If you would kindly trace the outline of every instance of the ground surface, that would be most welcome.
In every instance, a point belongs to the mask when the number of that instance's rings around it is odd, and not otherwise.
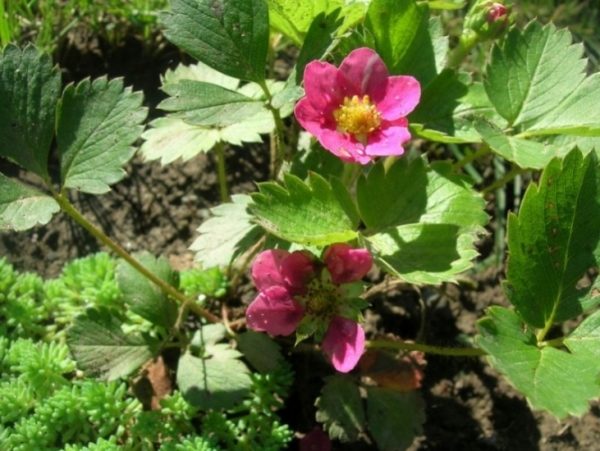
[[[428,409],[424,432],[410,449],[419,450],[600,450],[600,406],[596,403],[585,417],[558,422],[547,414],[531,412],[523,398],[518,394],[481,359],[428,357],[422,392]],[[155,254],[186,259],[191,255],[187,248],[194,239],[196,229],[208,215],[208,208],[218,202],[214,160],[211,156],[202,155],[191,161],[162,167],[157,163],[147,163],[136,157],[127,169],[129,176],[110,193],[99,197],[80,195],[72,200],[86,215],[129,250],[147,250]],[[502,274],[500,269],[492,268],[468,275],[473,286],[445,286],[441,292],[422,292],[426,302],[426,318],[423,324],[423,337],[427,342],[441,345],[454,343],[461,334],[474,335],[476,321],[490,305],[507,303],[499,286]],[[50,224],[27,233],[0,233],[0,255],[6,256],[18,269],[35,271],[45,276],[55,276],[69,259],[99,250],[98,245],[64,215],[57,215]],[[152,106],[160,96],[157,90],[159,73],[178,61],[178,54],[168,47],[154,56],[136,52],[135,43],[113,54],[114,61],[100,53],[90,55],[70,52],[61,64],[67,67],[65,79],[78,79],[88,74],[95,76],[108,72],[113,76],[125,75],[127,81],[145,89]],[[375,297],[368,317],[368,331],[373,334],[393,333],[406,339],[414,338],[421,326],[421,309],[414,291],[408,289],[394,291]],[[305,432],[314,419],[313,401],[320,388],[320,378],[312,376],[311,357],[293,356],[297,374],[295,389],[283,413],[285,421]],[[255,181],[265,180],[268,166],[266,149],[260,146],[228,149],[227,159],[234,193],[253,191]],[[1,161],[0,170],[11,171]]]

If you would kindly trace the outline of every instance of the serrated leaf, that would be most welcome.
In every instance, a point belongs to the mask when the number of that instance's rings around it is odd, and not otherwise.
[[[375,439],[379,450],[386,451],[395,451],[407,449],[418,435],[422,434],[422,426],[425,421],[425,405],[420,393],[415,391],[404,393],[385,388],[369,387],[367,391],[367,411],[369,430]]]
[[[192,125],[223,127],[234,124],[266,111],[263,102],[251,98],[236,91],[230,90],[214,84],[191,80],[181,80],[174,84],[166,84],[161,87],[170,97],[161,102],[158,107],[164,110],[177,113],[174,117],[180,118]]]
[[[267,6],[265,0],[170,0],[171,11],[162,14],[161,19],[166,29],[165,34],[170,41],[194,57],[221,72],[236,78],[261,82],[265,77],[265,70],[269,33],[269,22]]]
[[[247,367],[240,360],[233,358],[213,358],[202,359],[186,353],[179,360],[177,372],[177,384],[185,399],[192,405],[200,409],[221,409],[233,407],[244,399],[247,395],[251,386],[251,381]]]
[[[8,158],[45,179],[48,179],[48,155],[54,132],[55,110],[61,87],[60,71],[53,66],[50,55],[41,53],[31,46],[21,50],[14,46],[10,45],[5,48],[0,57],[0,155]]]
[[[332,243],[349,241],[357,236],[352,218],[348,216],[343,205],[329,183],[317,173],[309,173],[308,184],[288,173],[284,177],[285,186],[273,182],[259,183],[259,192],[252,195],[252,203],[249,207],[255,221],[270,233],[279,238],[292,242],[309,245],[324,246]]]
[[[173,69],[167,69],[161,80],[162,85],[175,84],[183,80],[190,80],[204,82],[214,84],[230,90],[236,90],[240,83],[239,79],[226,75],[201,62],[188,65],[180,64]]]
[[[175,323],[178,311],[177,304],[163,293],[159,287],[142,275],[128,263],[120,260],[117,269],[117,280],[126,303],[133,312],[156,325],[169,329]],[[165,258],[157,258],[146,252],[134,255],[141,264],[158,277],[171,285],[175,285],[175,274]]]
[[[112,380],[127,376],[134,371],[154,355],[150,345],[142,337],[135,335],[126,335],[121,328],[121,323],[109,312],[93,310],[88,310],[85,315],[78,316],[73,325],[67,330],[67,343],[71,352],[79,367],[90,374],[108,380]]]
[[[365,428],[365,415],[359,391],[358,386],[353,383],[352,379],[346,376],[334,376],[328,378],[325,386],[322,388],[321,395],[316,402],[317,409],[316,416],[316,420],[324,424],[324,428],[332,439],[337,439],[344,442],[348,442],[356,440],[358,436]]]
[[[490,354],[489,358],[490,364],[503,373],[515,387],[525,395],[534,409],[545,409],[560,419],[570,415],[580,416],[589,409],[589,401],[600,396],[600,363],[598,352],[600,348],[600,338],[597,331],[600,318],[598,313],[589,318],[568,338],[564,342],[570,352],[548,346],[541,348],[537,348],[535,335],[526,329],[516,313],[500,307],[492,307],[487,311],[487,316],[478,322],[479,333],[477,344]]]
[[[63,186],[95,194],[100,194],[110,191],[110,185],[121,180],[125,174],[123,166],[133,155],[135,151],[132,145],[140,136],[144,128],[142,124],[148,111],[142,105],[143,97],[140,92],[132,92],[131,88],[124,88],[122,79],[109,80],[103,77],[91,81],[87,79],[75,85],[69,85],[64,91],[58,107],[57,130],[57,142],[61,163],[61,178]]]
[[[366,28],[372,33],[375,41],[375,48],[386,64],[392,74],[407,74],[414,75],[424,87],[440,72],[445,64],[446,55],[448,47],[448,38],[442,35],[443,30],[439,19],[429,19],[428,8],[426,4],[420,4],[413,0],[398,1],[394,0],[374,0],[369,3],[365,24]]]
[[[475,127],[485,143],[497,154],[523,168],[536,169],[543,169],[551,159],[555,156],[552,149],[539,142],[528,140],[507,135],[497,127],[492,124],[485,121],[477,121]]]
[[[38,224],[42,225],[48,223],[52,217],[52,215],[61,209],[55,200],[49,196],[35,189],[7,177],[0,173],[0,230],[6,230],[8,229],[17,231],[26,230]]]
[[[578,150],[574,150],[563,161],[555,159],[550,162],[544,171],[538,186],[531,184],[524,197],[518,216],[510,215],[508,223],[508,242],[509,252],[506,289],[509,298],[527,324],[540,328],[574,317],[583,310],[580,301],[584,293],[577,288],[577,282],[589,268],[598,266],[600,258],[600,168],[593,152],[584,159]]]
[[[251,221],[252,216],[246,211],[251,198],[246,195],[232,195],[232,203],[225,203],[211,209],[212,217],[203,222],[197,230],[200,235],[189,248],[196,252],[196,258],[204,267],[219,266],[228,266],[239,251],[242,244],[246,238],[253,237],[258,240],[259,230]]]
[[[281,365],[283,358],[280,347],[272,338],[265,334],[256,332],[250,330],[236,337],[239,349],[251,365],[258,371],[262,373],[267,373],[275,371]]]
[[[522,31],[515,27],[511,30],[503,41],[493,49],[491,61],[486,69],[485,86],[488,95],[498,112],[502,116],[513,126],[533,121],[552,110],[576,88],[585,76],[586,61],[582,57],[583,49],[581,44],[572,44],[572,38],[567,29],[558,29],[552,24],[542,26],[536,22],[532,22]]]

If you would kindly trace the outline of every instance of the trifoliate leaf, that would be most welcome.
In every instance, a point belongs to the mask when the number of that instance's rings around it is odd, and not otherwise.
[[[232,203],[225,203],[211,209],[212,217],[206,220],[197,230],[200,235],[189,248],[196,252],[196,258],[204,267],[221,266],[228,266],[241,249],[244,242],[251,237],[258,239],[259,232],[258,227],[251,222],[252,217],[246,210],[251,198],[246,195],[232,195]]]
[[[425,404],[419,392],[413,391],[405,393],[386,388],[370,387],[367,390],[367,413],[369,430],[375,439],[379,450],[388,451],[405,450],[410,446],[416,436],[422,434],[422,426],[425,421]]]
[[[156,285],[141,274],[126,261],[120,260],[117,270],[117,279],[122,292],[124,301],[134,313],[155,324],[168,329],[173,326],[177,317],[178,308],[176,303],[165,295]],[[135,258],[152,273],[169,284],[174,285],[176,275],[165,258],[156,258],[149,253],[145,252],[135,255]]]
[[[316,402],[317,409],[316,416],[317,421],[321,422],[331,438],[346,442],[354,441],[365,428],[365,415],[358,387],[348,376],[334,376],[328,378],[325,386],[322,388],[321,395]]]
[[[7,229],[19,231],[28,229],[38,224],[45,224],[49,222],[53,214],[59,211],[60,207],[53,198],[35,189],[25,185],[0,173],[0,230],[5,230]]]
[[[265,230],[279,238],[292,242],[309,245],[324,246],[332,243],[349,241],[356,237],[356,225],[346,211],[344,203],[326,180],[316,173],[311,173],[307,183],[288,173],[284,177],[285,186],[272,182],[259,183],[259,192],[252,195],[252,202],[249,207],[256,223],[262,226]]]
[[[21,50],[9,44],[0,55],[0,155],[8,158],[45,179],[48,179],[48,155],[54,132],[56,103],[60,94],[61,82],[60,71],[53,67],[50,55],[40,53],[32,46]]]
[[[161,19],[166,29],[165,34],[170,41],[194,57],[221,72],[236,78],[260,82],[264,79],[269,33],[269,22],[267,6],[265,0],[170,0],[171,10],[162,14]]]
[[[94,194],[100,194],[110,191],[109,185],[121,180],[125,174],[123,166],[134,154],[133,142],[138,139],[143,129],[142,123],[148,111],[142,105],[143,95],[139,92],[134,92],[129,88],[124,89],[122,79],[109,80],[104,77],[91,81],[87,79],[76,85],[69,85],[65,90],[58,109],[57,140],[59,154],[61,159],[61,178],[64,187],[71,188]]]
[[[193,406],[203,410],[229,408],[241,402],[247,395],[252,384],[247,367],[239,359],[217,354],[213,355],[208,358],[197,358],[186,352],[179,360],[177,372],[177,384],[185,399]]]
[[[152,348],[142,337],[135,335],[126,335],[121,328],[121,324],[110,312],[94,310],[89,310],[86,314],[76,318],[75,323],[67,330],[67,343],[71,352],[79,367],[90,374],[110,381],[130,374],[153,356]]]
[[[486,317],[479,321],[478,326],[480,334],[477,339],[477,344],[490,354],[489,358],[490,364],[503,373],[514,386],[524,394],[534,409],[545,409],[560,419],[570,415],[580,416],[590,408],[588,402],[600,396],[600,362],[598,350],[600,346],[600,311],[583,322],[564,343],[568,351],[548,346],[540,348],[536,345],[535,334],[526,329],[516,313],[502,307],[493,307],[488,310]]]
[[[181,80],[177,83],[163,85],[162,88],[170,97],[161,102],[158,107],[166,111],[178,113],[173,117],[181,118],[191,125],[222,127],[234,124],[260,113],[266,111],[262,101],[255,100],[236,91],[231,90],[209,83],[191,80]]]
[[[555,159],[550,162],[544,171],[538,185],[532,184],[527,189],[518,216],[511,214],[508,223],[508,242],[509,252],[506,289],[509,298],[525,322],[539,328],[574,317],[582,311],[581,299],[586,293],[577,288],[577,282],[589,268],[597,267],[600,259],[600,166],[593,152],[584,159],[578,150],[574,150],[562,161]]]

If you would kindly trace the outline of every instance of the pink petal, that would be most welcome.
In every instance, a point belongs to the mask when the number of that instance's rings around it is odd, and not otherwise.
[[[379,156],[402,155],[404,152],[403,144],[410,140],[411,136],[408,130],[406,120],[401,119],[392,124],[388,123],[384,123],[380,129],[369,135],[366,150],[366,154],[371,157]]]
[[[342,104],[346,91],[346,85],[344,79],[338,73],[338,69],[331,64],[320,61],[312,61],[305,67],[304,76],[304,86],[307,99],[315,109],[329,115]]]
[[[387,88],[385,93],[385,97],[376,105],[381,117],[386,120],[391,121],[407,116],[419,103],[421,92],[421,88],[419,82],[414,78],[410,76],[394,76],[388,78]]]
[[[253,263],[251,272],[253,281],[257,289],[261,291],[273,286],[285,286],[285,282],[284,277],[281,272],[281,264],[284,259],[291,254],[288,251],[279,249],[272,249],[261,252],[255,259]]]
[[[295,301],[287,290],[280,286],[272,286],[260,292],[259,294],[249,306],[246,311],[246,319],[248,327],[256,331],[262,332],[266,332],[270,335],[281,335],[286,336],[292,334],[296,329],[303,316],[303,308]]]
[[[364,331],[360,325],[354,321],[340,317],[335,317],[331,322],[322,343],[322,349],[329,358],[334,367],[337,371],[345,373],[351,371],[357,364],[364,350],[365,344],[365,335]]]
[[[352,137],[334,130],[323,129],[317,137],[322,146],[341,159],[346,162],[352,163],[367,164],[373,159],[364,153],[364,146]]]
[[[349,245],[344,243],[339,243],[330,246],[325,253],[324,257],[324,261],[330,273],[333,283],[338,284],[353,282],[359,280],[366,275],[371,268],[373,262],[372,257],[368,249],[360,248],[353,248]]]
[[[331,441],[329,437],[321,428],[317,426],[310,432],[305,435],[299,442],[299,451],[329,451],[332,449],[332,445]]]
[[[293,294],[304,294],[306,291],[306,286],[315,273],[314,267],[312,259],[307,253],[300,251],[295,251],[283,259],[281,263],[281,273],[288,289]]]
[[[377,103],[383,99],[385,95],[387,82],[389,73],[384,63],[378,54],[374,50],[367,48],[360,48],[353,51],[344,59],[339,68],[339,72],[343,74],[352,91],[350,94],[362,96],[366,94],[370,96],[371,100]]]

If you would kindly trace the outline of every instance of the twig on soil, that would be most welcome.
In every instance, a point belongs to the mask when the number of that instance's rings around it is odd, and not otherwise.
[[[367,348],[379,348],[412,351],[420,351],[426,353],[448,356],[465,357],[475,357],[487,355],[486,351],[480,348],[458,347],[443,347],[399,340],[388,340],[381,339],[377,340],[371,340],[367,341]]]

